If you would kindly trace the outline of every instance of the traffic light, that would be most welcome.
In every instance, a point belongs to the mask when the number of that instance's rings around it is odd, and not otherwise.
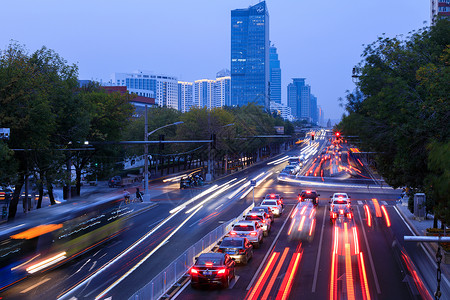
[[[336,132],[336,134],[335,134],[337,139],[341,138],[340,137],[340,132]]]
[[[315,138],[315,132],[312,132],[311,135],[311,140],[314,140]]]
[[[164,143],[161,142],[164,141],[165,137],[165,135],[161,134],[160,136],[159,134],[159,139],[160,143],[159,146],[159,150],[164,150]]]

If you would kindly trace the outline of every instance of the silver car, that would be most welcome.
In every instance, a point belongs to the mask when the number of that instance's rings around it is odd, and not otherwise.
[[[271,219],[265,212],[262,211],[258,212],[248,212],[244,218],[247,221],[257,221],[259,226],[263,229],[264,236],[268,236],[269,233],[271,229]]]
[[[263,230],[258,224],[256,221],[238,221],[233,227],[229,234],[230,237],[244,237],[248,239],[254,246],[255,248],[259,248],[261,243],[263,242]]]

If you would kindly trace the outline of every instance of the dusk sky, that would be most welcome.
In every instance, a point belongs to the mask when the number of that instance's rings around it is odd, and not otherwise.
[[[217,71],[225,68],[230,69],[230,33],[231,9],[246,8],[259,2],[254,0],[131,0],[125,1],[107,0],[28,0],[2,1],[2,16],[0,20],[0,49],[5,49],[12,39],[23,45],[31,52],[44,45],[58,53],[69,62],[79,65],[79,78],[108,81],[113,72],[129,72],[139,69],[175,76],[180,80],[191,81],[202,79],[214,79]],[[270,19],[270,40],[277,47],[282,71],[282,102],[286,103],[287,85],[293,77],[304,77],[326,113],[325,118],[340,119],[344,110],[339,107],[337,99],[345,96],[345,91],[355,88],[351,78],[352,67],[360,61],[364,44],[369,44],[384,33],[390,37],[428,26],[430,17],[430,0],[379,0],[375,1],[359,0],[326,1],[308,0],[267,0]]]

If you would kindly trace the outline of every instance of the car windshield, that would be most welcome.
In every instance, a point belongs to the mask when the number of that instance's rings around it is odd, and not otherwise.
[[[251,212],[262,212],[260,211],[264,212],[268,212],[270,210],[266,207],[256,207],[254,208],[253,208]]]
[[[275,201],[263,201],[261,205],[271,205],[276,206],[277,204],[277,202]]]
[[[254,231],[254,227],[251,225],[235,225],[233,229],[235,231]]]
[[[220,245],[220,247],[242,247],[243,245],[243,240],[241,239],[224,239]]]

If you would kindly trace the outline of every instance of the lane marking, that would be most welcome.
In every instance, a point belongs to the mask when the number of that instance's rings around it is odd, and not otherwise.
[[[216,210],[223,206],[225,204],[222,204],[220,205],[216,208],[214,209]]]
[[[228,288],[228,289],[232,289],[233,288],[240,277],[241,276],[235,275]]]
[[[285,225],[290,218],[288,217],[287,217],[278,233],[267,252],[260,265],[252,279],[246,289],[247,291],[250,290],[253,284],[267,259],[274,246],[278,239]],[[289,216],[291,215],[294,208],[294,205],[291,210],[287,216]]]
[[[31,286],[26,289],[21,291],[20,293],[26,293],[31,290],[41,285],[50,280],[52,279],[50,278],[45,278],[45,279]]]
[[[381,201],[382,205],[388,205],[386,201]]]
[[[323,219],[321,235],[320,234],[319,248],[316,260],[313,283],[312,288],[312,292],[313,294],[316,290],[317,281],[318,275],[319,265],[321,254],[323,238],[324,229],[325,225],[326,214],[327,210],[327,206],[325,206]]]
[[[148,226],[149,227],[151,227],[156,224],[162,221],[164,219],[161,219],[157,221]]]
[[[358,205],[363,205],[363,202],[359,200],[357,201]]]
[[[381,294],[381,292],[378,280],[375,269],[374,264],[372,257],[371,251],[369,246],[368,241],[364,227],[360,211],[359,206],[357,208],[360,221],[362,228],[362,230],[365,241],[366,246],[373,275],[377,291],[378,294]]]

